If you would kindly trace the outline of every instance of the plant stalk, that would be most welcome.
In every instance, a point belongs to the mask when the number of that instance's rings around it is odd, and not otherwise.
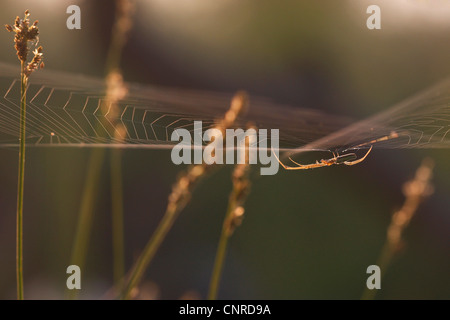
[[[387,230],[386,240],[379,257],[377,260],[377,265],[381,271],[380,280],[382,279],[393,259],[396,255],[401,247],[403,242],[402,237],[404,231],[407,227],[415,214],[419,206],[427,197],[433,193],[433,187],[430,181],[432,177],[434,163],[431,159],[427,158],[423,160],[422,164],[417,170],[414,178],[403,185],[403,192],[405,196],[405,201],[402,207],[393,214],[390,225]],[[375,299],[378,290],[369,289],[366,285],[361,300],[371,300]]]
[[[234,189],[231,195],[223,225],[221,234],[217,250],[209,288],[208,296],[208,300],[216,300],[217,298],[219,286],[226,254],[228,242],[228,240],[232,234],[229,231],[229,225],[227,222],[231,220],[233,216],[234,210],[236,206],[235,196],[236,192]]]
[[[90,157],[88,170],[86,175],[87,179],[84,187],[77,227],[72,251],[71,264],[79,266],[82,271],[84,270],[90,236],[92,227],[92,223],[95,204],[95,200],[98,196],[98,188],[100,183],[101,173],[101,168],[104,161],[105,151],[103,148],[93,149]],[[68,290],[68,297],[72,299],[76,298],[78,290]]]
[[[164,215],[156,230],[149,240],[140,256],[129,273],[126,279],[126,284],[122,293],[121,298],[129,300],[132,296],[132,291],[140,282],[147,268],[179,214],[189,202],[196,186],[201,179],[207,176],[215,165],[208,165],[204,163],[192,166],[185,173],[180,176],[172,187],[172,191],[169,197],[169,201]],[[229,109],[226,113],[223,119],[218,121],[215,127],[223,132],[234,124],[237,117],[246,109],[248,100],[247,95],[243,92],[238,92],[233,98]]]
[[[204,164],[199,165],[191,166],[186,173],[179,177],[175,184],[173,185],[171,194],[169,196],[169,201],[165,213],[156,230],[150,238],[141,254],[131,270],[126,280],[126,284],[122,293],[121,298],[126,299],[130,299],[132,295],[132,291],[140,282],[148,266],[154,257],[164,239],[174,223],[179,214],[189,202],[192,194],[198,182],[208,174],[212,167]]]
[[[115,285],[121,292],[124,273],[124,260],[125,262],[124,253],[124,233],[123,200],[123,183],[121,166],[122,168],[122,157],[121,150],[113,149],[111,156],[111,163],[110,167],[111,171],[111,187],[112,209],[112,232],[113,254],[113,273]]]
[[[130,299],[132,291],[140,282],[148,266],[152,260],[155,254],[158,250],[163,240],[165,239],[166,235],[171,228],[178,215],[182,208],[175,206],[171,206],[169,205],[165,213],[163,218],[155,231],[145,247],[142,253],[131,272],[131,274],[127,284],[123,292],[123,299]]]

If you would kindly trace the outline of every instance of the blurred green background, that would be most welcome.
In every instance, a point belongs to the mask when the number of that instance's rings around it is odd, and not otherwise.
[[[124,50],[121,66],[126,81],[174,87],[230,92],[242,89],[284,103],[362,119],[383,110],[450,75],[450,5],[448,1],[297,1],[153,0],[137,1],[134,27]],[[448,150],[384,150],[376,149],[362,164],[353,167],[339,166],[307,171],[280,171],[276,176],[259,176],[259,170],[254,170],[252,191],[247,202],[244,222],[231,238],[219,298],[225,299],[360,299],[367,277],[366,268],[375,262],[383,244],[391,214],[403,204],[402,184],[411,178],[425,156],[435,159],[434,194],[420,207],[404,235],[405,245],[387,272],[377,297],[384,299],[450,299],[450,167]],[[90,150],[62,148],[30,148],[27,154],[24,215],[25,275],[25,298],[63,298],[75,225]],[[231,185],[231,166],[224,166],[199,186],[187,208],[182,212],[147,273],[146,282],[156,285],[159,299],[176,299],[191,291],[201,298],[205,298]],[[40,42],[44,47],[46,68],[102,77],[114,14],[114,1],[23,0],[2,2],[1,24],[10,24],[28,8],[32,19],[40,19]],[[170,151],[124,150],[124,185],[127,267],[138,256],[164,212],[171,186],[181,168],[170,163]],[[105,163],[87,264],[83,272],[81,298],[100,298],[112,285],[111,227],[108,163]],[[0,149],[0,298],[15,298],[15,217],[18,150]],[[0,62],[17,63],[11,33],[0,32]],[[82,14],[82,30],[68,30],[66,8],[71,4],[79,4]],[[368,30],[366,7],[375,3],[381,7],[381,30]]]

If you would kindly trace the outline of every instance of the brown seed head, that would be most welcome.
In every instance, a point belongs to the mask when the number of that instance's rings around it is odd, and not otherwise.
[[[34,56],[30,63],[29,62],[25,70],[25,75],[28,77],[32,72],[36,70],[40,67],[42,67],[42,64],[41,64],[43,57],[43,52],[42,54],[43,49],[41,45],[39,48],[34,50],[33,52]]]

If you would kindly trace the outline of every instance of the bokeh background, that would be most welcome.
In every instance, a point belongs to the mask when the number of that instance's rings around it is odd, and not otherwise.
[[[450,5],[449,1],[389,0],[310,1],[166,0],[137,1],[134,25],[123,53],[121,64],[125,80],[144,84],[227,92],[243,89],[252,94],[265,96],[279,102],[361,119],[381,111],[450,75]],[[388,150],[376,149],[363,164],[354,167],[338,166],[310,171],[280,172],[274,176],[261,176],[254,170],[252,191],[247,202],[244,222],[231,238],[219,297],[225,299],[359,299],[365,286],[367,266],[374,264],[383,245],[391,214],[403,204],[402,184],[411,178],[425,156],[435,160],[434,193],[419,209],[405,233],[405,244],[387,272],[377,297],[384,299],[450,299],[450,173],[449,150]],[[27,154],[24,233],[25,249],[25,298],[63,298],[77,214],[90,150],[62,148],[30,148]],[[231,166],[225,166],[197,187],[191,202],[181,214],[146,274],[145,283],[160,299],[175,299],[185,296],[205,298],[231,185]],[[9,1],[1,0],[0,23],[10,23],[29,8],[32,20],[39,19],[40,41],[44,47],[46,68],[103,78],[107,50],[114,17],[114,1],[72,0]],[[168,151],[124,150],[124,185],[127,267],[131,265],[153,232],[165,209],[171,186],[182,167],[173,165]],[[100,298],[112,286],[111,223],[108,166],[105,162],[100,194],[96,203],[94,228],[79,298]],[[18,150],[0,149],[0,299],[15,299],[15,217]],[[0,32],[0,62],[17,63],[11,33]],[[71,4],[79,4],[82,14],[82,30],[68,30],[66,8]],[[382,30],[368,30],[366,9],[372,3],[381,7]]]

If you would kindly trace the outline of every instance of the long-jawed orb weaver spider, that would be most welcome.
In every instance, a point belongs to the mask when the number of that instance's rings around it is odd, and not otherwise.
[[[283,168],[287,170],[295,170],[310,169],[328,166],[342,164],[349,165],[353,165],[357,164],[361,162],[366,158],[373,148],[373,144],[380,142],[387,141],[392,139],[399,138],[399,134],[393,130],[389,135],[360,144],[354,147],[362,147],[366,146],[370,144],[370,148],[362,158],[358,159],[356,153],[349,153],[340,155],[336,152],[332,152],[334,158],[326,159],[327,160],[322,159],[312,164],[303,165],[293,160],[289,157],[292,162],[298,166],[294,166],[296,167],[287,166],[278,158],[275,152],[273,152],[276,158]]]
[[[288,166],[281,162],[281,161],[274,152],[275,156],[284,169],[289,170],[295,170],[310,169],[328,166],[341,164],[350,165],[354,165],[359,163],[363,161],[367,157],[371,150],[372,150],[373,146],[371,145],[369,149],[365,155],[361,158],[357,160],[357,155],[354,153],[349,153],[340,155],[336,152],[332,152],[334,158],[326,159],[327,160],[322,159],[319,161],[314,162],[316,163],[304,165],[294,161],[289,157],[292,162],[298,166],[292,167],[293,166]]]

